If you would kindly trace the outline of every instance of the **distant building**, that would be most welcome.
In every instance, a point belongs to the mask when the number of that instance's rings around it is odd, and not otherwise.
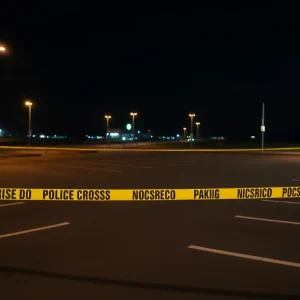
[[[112,128],[110,129],[109,129],[107,133],[108,137],[110,140],[121,141],[126,141],[133,140],[133,134],[127,130],[125,130],[118,128],[116,129]],[[136,138],[137,140],[137,135]]]
[[[214,136],[209,139],[213,140],[217,140],[219,141],[222,140],[220,141],[225,140],[228,138],[221,136]]]

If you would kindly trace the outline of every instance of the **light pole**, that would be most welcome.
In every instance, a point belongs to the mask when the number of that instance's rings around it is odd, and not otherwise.
[[[133,138],[133,142],[135,139],[135,128],[134,124],[135,116],[137,116],[137,113],[135,112],[131,112],[130,114],[132,117],[132,126]]]
[[[195,114],[189,114],[189,116],[191,119],[191,135],[190,133],[191,137],[190,135],[191,141],[191,147],[192,149],[193,135],[193,119],[195,116]]]
[[[264,140],[265,124],[265,106],[263,102],[262,104],[262,118],[261,133],[261,147],[263,153],[264,150]]]
[[[31,138],[32,134],[31,123],[31,113],[32,105],[33,103],[29,100],[28,99],[25,103],[26,106],[28,106],[29,117],[28,120],[29,124],[28,125],[28,143],[30,147],[31,145]]]
[[[109,120],[111,119],[111,115],[105,115],[106,120],[107,124],[106,137],[106,141],[108,145],[109,131]]]
[[[7,49],[2,45],[0,45],[0,53],[6,53],[7,51]]]
[[[199,128],[200,122],[196,122],[197,130],[197,139],[199,139]]]
[[[186,138],[186,129],[188,128],[184,127],[183,126],[184,137],[184,141]]]

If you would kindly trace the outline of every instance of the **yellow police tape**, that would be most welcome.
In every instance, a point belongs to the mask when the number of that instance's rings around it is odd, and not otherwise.
[[[164,200],[168,201],[185,200],[221,200],[262,199],[285,198],[300,198],[300,186],[291,186],[289,187],[265,187],[243,188],[236,188],[182,189],[126,189],[122,190],[112,189],[26,189],[4,188],[0,188],[0,200],[38,200],[71,201],[137,201],[142,200],[149,201]]]

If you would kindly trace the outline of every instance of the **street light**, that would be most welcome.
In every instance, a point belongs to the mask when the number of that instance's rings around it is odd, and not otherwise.
[[[107,144],[108,144],[109,130],[109,121],[111,118],[111,116],[109,115],[105,115],[105,116],[107,123],[106,139]]]
[[[0,52],[3,53],[7,52],[7,50],[4,46],[0,45]]]
[[[131,115],[133,120],[132,121],[132,126],[133,138],[133,142],[135,139],[135,133],[134,124],[135,116],[137,116],[137,113],[135,112],[131,112],[130,115]]]
[[[191,148],[192,148],[193,134],[193,119],[195,116],[195,114],[189,114],[189,116],[191,119],[191,135],[190,133],[191,137],[190,135],[191,141]]]
[[[199,139],[199,126],[201,123],[200,122],[196,122],[197,130],[197,139]]]
[[[186,139],[186,129],[188,128],[184,127],[183,126],[184,135],[184,139]]]
[[[33,103],[29,100],[27,100],[26,102],[25,100],[25,105],[28,106],[29,116],[29,120],[28,118],[29,123],[28,128],[28,143],[30,147],[31,145],[31,137],[32,133],[31,124],[31,108]]]

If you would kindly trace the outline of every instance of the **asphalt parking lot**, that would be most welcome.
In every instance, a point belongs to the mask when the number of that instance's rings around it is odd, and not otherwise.
[[[0,201],[0,267],[1,299],[92,299],[99,298],[118,299],[122,298],[141,299],[233,299],[300,298],[299,276],[300,272],[299,236],[300,230],[300,203],[299,199],[285,200],[275,199],[270,201],[260,200],[157,202],[53,202]],[[279,186],[295,186],[300,179],[300,156],[267,156],[244,154],[137,152],[104,152],[100,153],[52,154],[35,157],[0,157],[0,187],[31,188],[187,188]]]
[[[120,189],[133,188],[195,188],[271,186],[285,186],[297,184],[296,180],[300,180],[299,168],[300,164],[300,156],[269,155],[263,156],[257,154],[219,153],[159,152],[125,152],[78,153],[54,154],[49,153],[41,156],[15,157],[0,157],[0,178],[2,187],[47,188],[116,188]]]

